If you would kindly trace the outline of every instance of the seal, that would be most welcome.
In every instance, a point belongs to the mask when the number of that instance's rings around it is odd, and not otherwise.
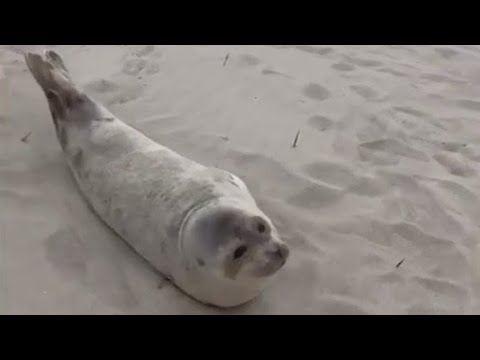
[[[266,214],[260,210],[244,182],[231,173],[199,164],[154,141],[122,121],[76,86],[62,59],[56,52],[48,50],[42,54],[26,53],[25,60],[28,68],[46,96],[58,139],[69,167],[82,194],[98,216],[137,252],[185,293],[202,303],[224,308],[239,306],[256,298],[284,265],[289,255],[289,249]]]

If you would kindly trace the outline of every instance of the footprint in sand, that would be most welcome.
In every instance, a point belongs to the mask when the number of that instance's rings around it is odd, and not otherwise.
[[[261,182],[253,181],[247,184],[253,193],[262,194],[269,194],[269,196],[287,197],[291,194],[296,192],[299,188],[303,188],[312,185],[310,181],[287,169],[284,165],[277,161],[264,155],[247,153],[234,151],[230,151],[228,156],[231,156],[233,167],[240,173],[256,174],[257,177],[261,176],[266,180]]]
[[[122,70],[127,75],[139,77],[140,74],[144,69],[148,75],[152,75],[159,72],[160,70],[159,64],[151,60],[151,58],[154,57],[156,49],[154,45],[149,45],[139,50],[129,59],[125,63]]]
[[[153,45],[148,45],[138,51],[137,52],[136,54],[141,57],[152,54],[155,50],[155,46]]]
[[[364,162],[368,162],[374,165],[379,166],[393,166],[397,165],[400,161],[400,156],[381,152],[375,152],[359,147],[359,153],[358,153],[360,161]]]
[[[342,198],[342,190],[325,185],[318,184],[306,178],[288,170],[281,164],[274,160],[259,154],[247,154],[239,152],[231,152],[230,155],[233,160],[232,166],[244,173],[254,173],[257,177],[261,176],[266,180],[262,182],[250,181],[244,179],[254,195],[256,193],[260,200],[263,196],[267,196],[285,199],[286,203],[297,208],[304,210],[317,210],[329,206]]]
[[[388,190],[388,184],[384,181],[377,179],[357,176],[349,169],[338,164],[325,162],[314,162],[303,167],[303,171],[312,178],[333,186],[338,187],[360,196],[373,197],[378,196]]]
[[[343,166],[334,163],[322,162],[315,162],[307,165],[303,167],[303,171],[308,175],[313,178],[321,181],[327,184],[342,188],[347,187],[352,185],[358,181],[358,177],[354,175],[354,173],[347,168]]]
[[[307,97],[313,100],[319,101],[323,101],[326,100],[331,97],[331,94],[329,90],[315,83],[310,83],[303,88],[303,94]]]
[[[383,68],[376,70],[379,72],[387,73],[392,75],[396,77],[404,77],[408,76],[407,74],[393,69],[387,68]]]
[[[267,76],[275,76],[287,78],[291,79],[292,78],[288,75],[271,69],[266,69],[262,70],[261,74]]]
[[[355,66],[352,65],[344,62],[339,62],[341,63],[336,63],[332,65],[332,68],[338,71],[345,72],[347,72],[355,70]]]
[[[127,60],[122,69],[123,73],[128,74],[126,75],[136,76],[147,66],[147,62],[145,59],[139,58],[132,58],[134,59]]]
[[[306,187],[292,196],[287,199],[287,201],[289,204],[299,208],[311,210],[320,209],[324,207],[328,206],[336,202],[341,199],[342,194],[340,190],[326,186],[315,184]]]
[[[409,315],[454,315],[455,312],[449,311],[443,308],[433,307],[432,308],[431,304],[426,305],[424,304],[417,303],[410,306],[406,309],[406,314]]]
[[[421,80],[422,79],[427,80],[436,83],[458,84],[463,84],[467,82],[451,78],[441,74],[427,73],[420,75]]]
[[[411,244],[421,248],[432,246],[428,255],[433,258],[439,256],[441,251],[442,251],[452,256],[455,252],[455,243],[450,240],[433,236],[425,232],[419,226],[404,222],[401,222],[393,224],[388,224],[389,231],[393,234],[400,236]]]
[[[442,154],[438,154],[433,156],[434,159],[447,170],[450,174],[461,177],[470,177],[476,175],[476,170],[470,167],[458,158],[453,155]]]
[[[133,86],[129,88],[125,88],[122,92],[117,94],[112,97],[106,102],[108,106],[110,106],[118,104],[123,104],[134,101],[141,97],[143,90],[141,86]]]
[[[428,157],[423,152],[419,151],[400,141],[396,139],[386,138],[388,139],[384,139],[370,142],[360,144],[359,147],[362,149],[366,149],[372,152],[382,152],[405,157],[425,162],[428,162]]]
[[[334,52],[335,51],[333,48],[329,47],[317,47],[309,45],[269,45],[272,47],[278,49],[294,49],[308,53],[316,55],[320,55],[322,56],[327,55]]]
[[[440,142],[442,143],[438,144],[439,148],[442,150],[455,153],[459,152],[465,149],[467,145],[468,144],[463,143],[449,142]]]
[[[342,234],[354,234],[365,239],[369,242],[383,246],[391,246],[394,240],[394,236],[391,230],[391,225],[387,223],[369,218],[363,217],[357,217],[347,220],[343,220],[330,226],[329,230]]]
[[[425,289],[431,292],[433,292],[438,299],[443,302],[451,302],[456,304],[463,303],[468,301],[468,291],[463,287],[453,282],[441,279],[438,279],[430,277],[426,277],[414,276],[412,280]]]
[[[298,49],[298,50],[312,54],[319,55],[323,56],[334,52],[334,49],[329,47],[316,47],[308,45],[296,45],[298,46],[294,46],[294,48]]]
[[[334,121],[324,116],[317,115],[310,117],[308,120],[309,125],[314,128],[322,132],[327,130],[331,128],[334,124]]]
[[[260,64],[260,60],[256,57],[252,55],[248,54],[244,54],[239,56],[239,63],[241,66],[254,67]]]
[[[367,86],[361,85],[351,85],[350,88],[353,92],[365,99],[367,100],[371,100],[377,98],[379,94],[376,90]]]
[[[450,133],[454,133],[463,130],[464,127],[462,123],[461,119],[460,119],[453,117],[447,117],[445,118],[433,118],[429,123],[439,129],[445,132]]]
[[[98,79],[100,80],[95,80],[88,83],[84,86],[85,90],[88,92],[92,92],[98,94],[105,94],[118,91],[120,88],[117,84],[111,81],[103,79]]]
[[[135,100],[141,96],[143,92],[143,88],[138,84],[127,84],[121,86],[111,81],[103,79],[92,81],[84,85],[86,91],[96,95],[108,106],[119,104],[123,104]]]
[[[389,284],[404,284],[405,280],[403,276],[399,273],[394,271],[390,271],[386,273],[378,276],[377,279],[382,282],[385,282]]]
[[[347,191],[355,194],[359,196],[372,197],[377,197],[383,194],[388,191],[389,187],[386,182],[379,179],[365,177],[361,178],[350,186],[348,187]]]
[[[470,213],[472,218],[476,218],[480,212],[480,202],[477,196],[473,191],[462,185],[456,182],[447,180],[437,180],[438,185],[444,190],[450,193],[457,202],[461,208],[461,213]]]
[[[386,133],[389,125],[386,121],[382,122],[372,115],[371,117],[366,118],[367,124],[359,128],[356,132],[356,137],[360,143],[366,143],[380,139],[385,137],[385,133]]]
[[[356,304],[354,300],[348,300],[333,296],[328,297],[330,298],[319,298],[319,307],[316,311],[320,314],[337,315],[368,315],[368,312],[361,308],[360,303]]]
[[[398,106],[393,108],[395,111],[418,117],[423,118],[427,117],[427,114],[417,109],[411,107],[405,106]]]
[[[479,112],[480,112],[480,101],[471,100],[467,99],[461,99],[456,101],[456,103],[461,107],[465,109],[474,111]]]
[[[391,49],[400,51],[408,53],[410,55],[418,55],[418,51],[412,48],[408,47],[404,45],[387,45],[386,47],[390,48]]]
[[[361,67],[377,67],[383,65],[383,63],[382,62],[370,59],[361,58],[348,56],[346,59],[348,62]]]
[[[450,59],[455,56],[458,55],[458,52],[452,49],[443,47],[436,47],[438,48],[434,48],[434,51],[442,57],[446,59]]]
[[[153,75],[159,72],[160,70],[160,66],[158,63],[154,62],[149,62],[146,67],[146,74],[151,75]]]

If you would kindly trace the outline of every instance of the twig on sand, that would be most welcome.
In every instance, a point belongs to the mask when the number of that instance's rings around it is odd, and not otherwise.
[[[161,278],[157,284],[157,288],[159,289],[161,289],[168,283],[168,279],[165,277]]]
[[[23,137],[21,139],[22,142],[27,143],[27,141],[29,137],[32,133],[33,132],[30,132],[28,133]]]
[[[223,64],[223,66],[226,66],[228,59],[229,61],[230,53],[228,53],[225,58]]]
[[[295,137],[294,142],[292,146],[294,148],[298,147],[297,146],[298,141],[300,133],[300,131],[299,129]]]
[[[396,268],[398,268],[402,265],[405,260],[405,258],[403,258],[396,266]]]

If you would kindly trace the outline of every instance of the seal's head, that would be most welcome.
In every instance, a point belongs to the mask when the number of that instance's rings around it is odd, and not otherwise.
[[[257,295],[267,281],[281,269],[286,262],[289,255],[289,248],[280,238],[276,229],[268,217],[259,210],[256,206],[220,200],[209,203],[192,211],[188,217],[183,227],[180,241],[183,255],[190,267],[209,276],[209,280],[233,294],[238,290],[238,303],[245,302]],[[242,295],[242,288],[246,293]]]

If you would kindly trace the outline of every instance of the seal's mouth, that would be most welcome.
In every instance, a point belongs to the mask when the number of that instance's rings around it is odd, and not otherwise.
[[[287,245],[281,242],[278,242],[271,245],[265,252],[265,265],[261,268],[259,272],[259,276],[262,277],[270,276],[274,274],[282,268],[285,264],[290,254],[290,251]]]
[[[265,265],[260,268],[257,275],[260,277],[266,277],[271,276],[277,272],[285,265],[287,260],[289,256],[289,249],[287,245],[282,242],[276,242],[269,247],[265,252]]]
[[[245,263],[250,260],[253,253],[253,250],[247,246],[241,245],[234,250],[230,256],[226,259],[225,268],[225,276],[233,280],[235,280]]]
[[[242,268],[247,267],[245,275],[247,273],[256,278],[266,278],[272,276],[280,270],[286,263],[289,256],[289,250],[286,244],[280,243],[275,243],[269,245],[266,249],[261,247],[259,248],[247,249],[243,246],[238,247],[233,253],[233,257],[237,256],[238,257],[236,261],[231,261],[226,268],[226,275],[232,279],[236,278],[238,274],[242,272]]]
[[[264,266],[259,269],[256,275],[260,278],[264,278],[269,277],[273,275],[278,272],[281,268],[283,268],[286,263],[286,258],[282,259],[276,260],[272,260],[269,262]]]

